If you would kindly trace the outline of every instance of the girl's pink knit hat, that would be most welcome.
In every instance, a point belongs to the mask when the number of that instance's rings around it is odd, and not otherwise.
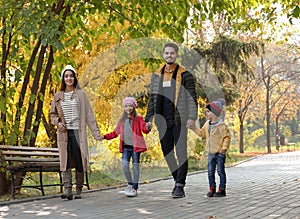
[[[125,105],[129,103],[130,104],[135,108],[137,107],[137,104],[135,98],[131,97],[125,97],[122,103],[122,106],[125,107]]]

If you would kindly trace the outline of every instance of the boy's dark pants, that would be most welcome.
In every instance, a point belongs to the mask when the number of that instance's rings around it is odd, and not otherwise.
[[[226,181],[225,164],[226,156],[219,153],[211,154],[209,152],[208,157],[208,172],[209,186],[212,187],[216,187],[215,174],[216,166],[217,168],[217,172],[220,178],[220,181],[219,188],[224,189],[226,188]]]

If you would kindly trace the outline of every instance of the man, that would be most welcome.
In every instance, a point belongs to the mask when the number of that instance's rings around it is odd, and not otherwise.
[[[152,120],[155,116],[155,121],[159,134],[162,151],[175,182],[175,186],[172,191],[172,198],[180,198],[185,197],[184,187],[186,183],[186,178],[188,170],[187,143],[187,127],[193,126],[197,117],[197,103],[195,85],[195,77],[182,66],[176,63],[176,60],[178,56],[178,46],[173,43],[166,43],[163,49],[163,57],[166,63],[155,73],[152,76],[150,88],[150,99],[145,120],[147,128],[150,129],[152,125]],[[176,152],[176,158],[175,155],[174,148]]]

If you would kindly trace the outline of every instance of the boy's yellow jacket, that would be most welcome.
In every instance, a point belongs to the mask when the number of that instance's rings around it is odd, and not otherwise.
[[[209,127],[209,121],[207,121],[200,130],[198,127],[195,131],[196,135],[197,134],[202,138],[206,139],[206,152],[209,153],[218,153],[223,149],[229,149],[231,139],[230,132],[228,127],[224,122],[220,121],[220,123],[216,124],[210,132],[208,131]]]

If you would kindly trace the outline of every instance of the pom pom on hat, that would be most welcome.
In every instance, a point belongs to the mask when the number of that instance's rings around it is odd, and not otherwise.
[[[216,101],[214,101],[210,103],[206,106],[206,108],[216,115],[218,117],[220,116],[223,110],[223,106],[225,105],[225,100],[222,98],[220,98]]]
[[[66,70],[70,70],[74,72],[75,73],[75,77],[77,77],[77,74],[75,69],[70,65],[66,65],[64,69],[62,70],[61,74],[61,78],[63,78],[63,75]]]
[[[125,105],[129,103],[130,104],[135,108],[137,107],[137,104],[135,98],[131,97],[125,97],[122,103],[122,106],[125,107]]]

